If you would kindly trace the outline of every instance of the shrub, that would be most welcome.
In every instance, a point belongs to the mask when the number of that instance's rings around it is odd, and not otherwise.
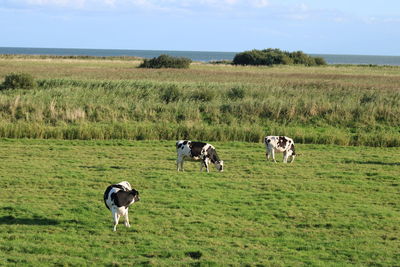
[[[25,89],[29,89],[35,87],[36,84],[34,78],[30,74],[24,73],[11,73],[7,75],[6,76],[2,86],[3,89],[14,89],[18,88]]]
[[[191,59],[183,57],[174,57],[167,55],[164,55],[164,54],[157,57],[150,59],[145,59],[141,65],[138,67],[143,68],[189,68],[190,63],[192,62]]]
[[[307,55],[301,51],[294,51],[296,52],[288,53],[288,54],[291,59],[292,59],[294,64],[299,64],[307,66],[315,65],[315,60],[311,57]]]
[[[318,65],[327,65],[327,63],[324,58],[320,57],[314,57],[315,64]]]
[[[278,49],[265,49],[267,50],[262,50],[260,54],[263,55],[263,60],[260,65],[273,65],[282,64],[286,65],[294,63],[292,59],[289,54]]]
[[[245,95],[245,91],[244,88],[240,87],[234,87],[230,89],[227,94],[228,98],[232,100],[243,99]]]
[[[263,65],[261,62],[263,61],[264,55],[258,50],[254,50],[250,51],[246,51],[241,53],[236,54],[233,60],[233,64],[236,65]]]
[[[281,64],[287,65],[296,64],[300,64],[308,66],[319,65],[327,65],[324,59],[319,57],[317,58],[312,57],[306,54],[301,51],[289,52],[278,49],[270,49],[259,50],[255,50],[247,51],[236,54],[233,60],[233,64],[238,65],[268,65],[266,66]]]

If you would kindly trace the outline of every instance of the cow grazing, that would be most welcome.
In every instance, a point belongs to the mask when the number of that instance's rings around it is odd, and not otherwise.
[[[116,227],[118,223],[121,215],[125,217],[125,226],[130,227],[128,215],[128,207],[135,202],[140,200],[139,196],[139,192],[131,188],[129,182],[124,181],[117,184],[112,185],[108,186],[104,194],[104,201],[106,206],[112,213],[113,223],[114,221],[113,231],[116,231]]]
[[[181,140],[176,142],[177,156],[177,171],[183,171],[183,164],[185,159],[193,160],[197,161],[201,161],[200,171],[202,171],[203,167],[206,167],[207,172],[209,172],[209,166],[212,162],[216,167],[218,171],[223,171],[223,162],[218,156],[214,146],[210,144],[201,142],[196,142],[185,140]]]
[[[264,140],[264,142],[266,146],[266,156],[268,161],[270,157],[270,155],[276,164],[275,156],[275,152],[283,152],[284,157],[283,160],[284,163],[287,163],[289,157],[291,157],[291,159],[290,163],[293,162],[296,155],[295,151],[294,142],[291,138],[284,136],[266,136]]]

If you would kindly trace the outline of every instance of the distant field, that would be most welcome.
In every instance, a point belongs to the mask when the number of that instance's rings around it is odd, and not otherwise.
[[[189,69],[142,69],[136,68],[140,62],[126,59],[45,58],[23,57],[0,57],[0,82],[9,72],[24,72],[32,74],[38,82],[37,88],[32,90],[4,90],[0,92],[0,137],[15,138],[98,139],[161,140],[174,140],[184,138],[214,141],[238,141],[261,142],[266,134],[292,136],[297,143],[360,145],[384,147],[400,147],[400,67],[380,66],[336,66],[314,67],[290,66],[266,67],[246,67],[193,63]]]
[[[10,139],[1,139],[0,144],[0,265],[37,266],[95,265],[100,266],[145,265],[150,264],[168,266],[183,264],[201,265],[328,266],[397,266],[400,261],[400,174],[399,148],[344,147],[331,145],[299,145],[297,149],[301,155],[291,164],[266,162],[262,144],[236,142],[216,142],[217,151],[226,164],[225,172],[219,173],[213,168],[209,174],[199,172],[199,163],[188,162],[184,173],[177,173],[175,169],[175,150],[173,141],[81,141]],[[102,195],[107,185],[127,179],[140,193],[142,200],[130,208],[131,229],[127,229],[120,223],[116,233],[112,232],[111,214],[103,204]]]

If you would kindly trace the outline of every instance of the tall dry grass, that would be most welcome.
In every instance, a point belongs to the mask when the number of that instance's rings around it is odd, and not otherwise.
[[[400,145],[400,88],[400,69],[389,67],[325,67],[319,68],[297,67],[257,68],[208,65],[204,64],[194,65],[188,70],[144,70],[135,68],[127,62],[102,60],[98,61],[90,59],[86,62],[42,61],[34,68],[31,61],[9,61],[15,70],[30,69],[37,81],[38,87],[32,90],[3,90],[0,94],[0,137],[86,139],[176,139],[185,138],[222,141],[231,140],[260,142],[266,134],[290,135],[298,142],[350,145],[395,146]],[[7,60],[0,61],[0,74]],[[114,76],[116,69],[121,72]],[[46,75],[44,69],[50,70]],[[106,78],[99,79],[100,74]]]

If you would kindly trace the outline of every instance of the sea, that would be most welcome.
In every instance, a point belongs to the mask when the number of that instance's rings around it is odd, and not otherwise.
[[[180,51],[158,50],[135,50],[113,49],[86,49],[64,48],[38,48],[16,47],[0,47],[0,54],[15,54],[38,55],[80,56],[100,56],[104,57],[111,56],[131,56],[145,58],[150,58],[157,57],[162,54],[167,54],[176,57],[186,57],[196,61],[206,62],[215,61],[232,60],[238,52],[226,52],[204,51]],[[348,64],[385,65],[400,66],[400,56],[365,55],[351,55],[329,54],[309,54],[312,56],[316,56],[324,58],[328,64]]]

